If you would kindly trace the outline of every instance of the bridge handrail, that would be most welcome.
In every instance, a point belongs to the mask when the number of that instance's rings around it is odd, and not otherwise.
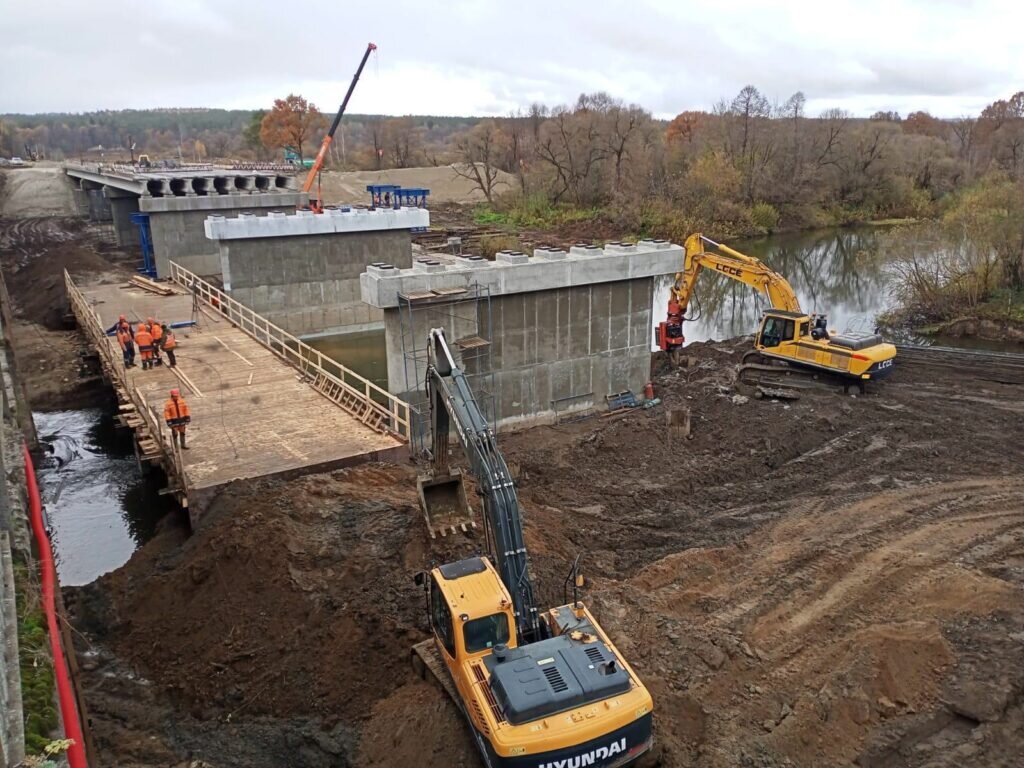
[[[88,302],[65,268],[64,273],[65,288],[72,310],[78,321],[80,329],[84,331],[105,363],[104,367],[118,380],[117,384],[122,388],[134,405],[138,414],[145,420],[152,436],[161,444],[164,451],[173,464],[173,472],[177,478],[183,478],[184,461],[179,451],[174,450],[173,436],[165,434],[164,426],[141,391],[136,387],[130,386],[124,371],[123,361],[116,357],[112,340],[107,334],[100,313]]]
[[[404,440],[409,440],[409,404],[384,389],[305,343],[175,262],[170,261],[170,280],[196,296],[212,308],[283,360],[311,377],[321,376],[369,406],[372,410],[384,417],[385,428],[394,435]]]

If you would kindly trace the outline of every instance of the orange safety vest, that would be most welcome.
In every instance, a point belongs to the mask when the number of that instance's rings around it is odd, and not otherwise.
[[[118,328],[116,335],[119,344],[122,350],[126,350],[132,342],[132,338],[128,330],[122,328]]]
[[[148,350],[152,347],[153,341],[152,337],[149,331],[145,329],[145,326],[141,326],[136,332],[135,340],[141,350]]]
[[[176,340],[173,331],[168,330],[162,345],[165,350],[171,350],[175,349],[176,345]]]
[[[123,331],[133,337],[134,337],[134,332],[130,324],[126,321],[123,322],[119,321],[116,329],[119,331]]]
[[[164,408],[164,418],[166,423],[172,426],[183,426],[190,422],[190,409],[182,397],[170,398],[166,401]]]
[[[158,323],[154,323],[150,330],[151,330],[151,335],[154,343],[159,343],[163,335],[162,326]]]

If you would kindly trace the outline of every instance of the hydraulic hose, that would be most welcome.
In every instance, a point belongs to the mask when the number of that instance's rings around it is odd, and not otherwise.
[[[30,520],[39,553],[41,577],[42,602],[47,621],[48,633],[62,719],[66,736],[72,743],[67,753],[70,768],[88,768],[80,722],[73,689],[69,677],[60,635],[55,606],[55,594],[56,576],[51,545],[42,519],[42,505],[32,460],[26,444],[23,449],[30,516]]]

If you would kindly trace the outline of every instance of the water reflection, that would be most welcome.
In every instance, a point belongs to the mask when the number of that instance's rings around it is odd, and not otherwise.
[[[306,343],[387,391],[387,366],[384,331],[378,330],[306,339]]]
[[[788,234],[729,244],[737,250],[760,259],[787,278],[799,297],[802,309],[807,312],[827,312],[830,327],[840,330],[872,330],[874,317],[889,305],[889,297],[880,259],[873,258],[882,232],[876,227]],[[687,342],[729,338],[753,332],[759,324],[762,311],[770,306],[768,301],[746,285],[706,270],[698,281],[688,314],[696,319],[684,325]],[[655,306],[656,322],[663,318],[669,293],[667,282],[656,291]]]
[[[142,478],[135,457],[130,430],[116,429],[112,417],[100,409],[36,413],[34,419],[45,454],[38,466],[40,489],[52,536],[57,568],[62,584],[70,586],[85,584],[125,563],[138,546],[152,537],[159,519],[175,506],[168,498],[157,495],[162,482],[156,477]]]

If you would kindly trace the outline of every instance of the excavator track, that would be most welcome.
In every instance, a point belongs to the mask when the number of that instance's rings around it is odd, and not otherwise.
[[[779,395],[785,399],[787,392],[798,398],[800,392],[811,390],[833,392],[839,387],[846,391],[855,386],[863,394],[866,383],[844,377],[822,370],[806,368],[764,355],[756,350],[749,350],[743,357],[737,369],[734,387],[743,394],[750,396],[773,396],[777,390]]]

